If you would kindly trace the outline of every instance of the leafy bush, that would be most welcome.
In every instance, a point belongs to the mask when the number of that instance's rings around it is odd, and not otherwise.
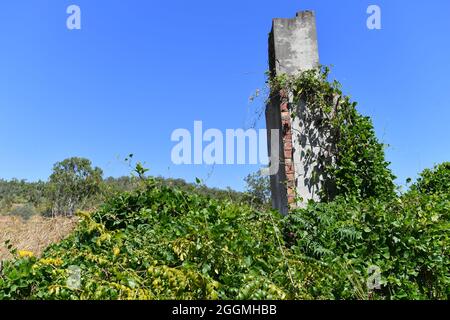
[[[427,169],[422,172],[417,182],[411,188],[412,191],[416,191],[423,194],[450,194],[450,162],[446,162],[441,164],[434,167],[434,169]]]
[[[93,168],[90,160],[84,158],[72,157],[64,160],[55,164],[53,168],[53,172],[49,180],[49,197],[53,205],[52,212],[53,215],[73,215],[77,209],[83,206],[86,201],[100,192],[100,189],[103,173],[101,169],[97,167]]]
[[[450,295],[450,279],[449,275],[450,265],[450,194],[440,196],[430,195],[409,194],[389,202],[372,199],[361,202],[348,202],[341,198],[330,204],[312,204],[306,209],[298,210],[289,217],[288,232],[293,250],[333,266],[333,273],[339,274],[346,269],[352,270],[355,275],[368,277],[368,267],[375,266],[381,270],[381,291],[375,292],[379,298],[402,299],[448,299]],[[350,277],[346,285],[336,283],[337,297],[350,298],[354,295],[351,291],[352,284]]]

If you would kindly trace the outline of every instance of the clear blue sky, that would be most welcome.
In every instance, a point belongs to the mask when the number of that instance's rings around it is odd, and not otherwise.
[[[207,128],[243,128],[260,105],[249,105],[248,98],[255,89],[264,86],[264,73],[267,68],[267,37],[273,17],[293,17],[298,10],[313,9],[317,15],[321,64],[334,64],[333,75],[343,83],[345,91],[358,101],[361,112],[372,117],[380,140],[392,146],[386,152],[400,183],[426,167],[450,159],[450,2],[446,0],[411,1],[407,0],[341,0],[226,1],[116,0],[4,0],[0,7],[0,178],[47,179],[55,162],[71,156],[88,157],[108,175],[128,174],[129,170],[122,160],[128,153],[134,153],[136,158],[146,162],[154,175],[184,178],[191,182],[197,177],[205,179],[212,170],[204,166],[173,166],[169,154],[174,144],[169,138],[175,128],[192,128],[194,120],[202,120]],[[242,188],[244,175],[259,169],[254,166],[216,166],[206,184],[213,186]],[[371,31],[366,28],[366,10],[369,4],[378,4],[382,10],[382,31]],[[66,27],[66,8],[71,4],[80,5],[82,12],[82,31],[69,31]]]

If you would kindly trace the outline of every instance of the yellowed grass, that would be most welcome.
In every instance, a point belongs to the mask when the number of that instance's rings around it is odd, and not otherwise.
[[[19,217],[9,216],[0,216],[0,261],[12,258],[4,243],[6,240],[10,240],[13,247],[19,250],[24,250],[31,251],[34,255],[39,256],[46,247],[67,237],[77,224],[78,218],[68,218],[64,217],[52,218],[46,218],[39,216],[35,216],[27,221],[25,221]]]

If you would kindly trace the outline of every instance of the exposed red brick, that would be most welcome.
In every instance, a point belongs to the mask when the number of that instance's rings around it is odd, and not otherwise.
[[[281,122],[283,135],[283,151],[285,163],[285,167],[287,194],[288,204],[291,209],[296,208],[295,197],[296,193],[295,176],[295,168],[293,162],[293,147],[292,126],[292,122],[291,115],[289,111],[288,95],[283,89],[280,93],[281,100],[280,107]]]

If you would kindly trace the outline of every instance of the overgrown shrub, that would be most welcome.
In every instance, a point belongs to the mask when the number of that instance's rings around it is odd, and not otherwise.
[[[348,202],[341,198],[329,204],[310,204],[307,209],[298,210],[288,217],[287,229],[293,250],[300,254],[304,254],[332,266],[334,274],[342,273],[343,267],[355,275],[368,277],[369,267],[376,266],[381,271],[381,290],[374,293],[380,298],[399,299],[403,298],[414,299],[448,299],[450,294],[450,194],[441,195],[429,195],[411,194],[389,201],[383,201],[372,199],[360,202]],[[349,277],[347,285],[341,288],[338,296],[346,298],[352,297],[350,289],[353,285]],[[336,289],[342,284],[336,283]]]

